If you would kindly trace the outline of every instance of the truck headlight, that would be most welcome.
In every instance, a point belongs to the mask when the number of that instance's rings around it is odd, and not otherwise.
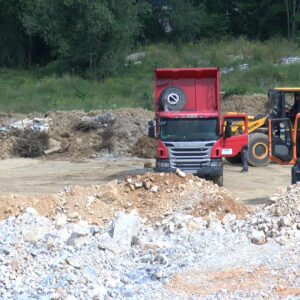
[[[221,164],[221,161],[211,161],[210,165],[212,166],[210,167],[216,167],[221,166],[222,162]]]
[[[157,165],[159,167],[165,168],[169,168],[170,166],[169,162],[158,162]]]

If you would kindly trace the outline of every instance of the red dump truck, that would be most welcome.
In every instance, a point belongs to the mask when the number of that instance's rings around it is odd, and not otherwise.
[[[219,72],[218,68],[156,68],[155,73],[155,124],[150,122],[149,135],[157,137],[156,172],[173,172],[179,169],[185,172],[189,172],[202,177],[211,179],[219,185],[223,186],[223,170],[222,157],[231,157],[239,153],[242,147],[248,144],[247,115],[243,114],[225,115],[220,119],[220,93]],[[237,130],[237,126],[244,130]]]

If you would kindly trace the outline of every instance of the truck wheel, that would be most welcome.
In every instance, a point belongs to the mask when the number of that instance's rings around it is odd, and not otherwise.
[[[241,154],[239,152],[236,156],[230,157],[226,157],[225,159],[231,163],[235,164],[240,163],[242,162],[241,158]]]
[[[248,163],[251,165],[256,167],[265,166],[269,163],[268,142],[268,136],[264,134],[260,133],[256,133],[254,134],[249,136],[248,144],[249,148],[248,153]]]
[[[214,183],[221,187],[223,186],[223,175],[218,175],[220,176],[214,176],[213,179],[213,183]]]
[[[179,111],[183,109],[185,107],[186,103],[186,96],[183,90],[180,88],[173,86],[169,86],[164,89],[161,93],[159,97],[159,106],[161,110],[164,110],[164,107],[167,107],[168,110],[173,111]]]

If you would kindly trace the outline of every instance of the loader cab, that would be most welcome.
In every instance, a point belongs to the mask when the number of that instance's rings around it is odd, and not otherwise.
[[[300,156],[300,112],[295,117],[294,125],[292,124],[291,119],[286,118],[276,119],[269,119],[269,147],[270,159],[281,165],[286,164],[294,164]]]
[[[296,100],[300,98],[300,87],[279,87],[269,90],[268,95],[269,100],[270,108],[269,114],[271,119],[278,118],[288,118],[292,120],[292,126],[294,122],[296,114],[300,111],[300,100]]]

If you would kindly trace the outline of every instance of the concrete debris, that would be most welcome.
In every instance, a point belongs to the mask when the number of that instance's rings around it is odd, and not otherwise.
[[[296,237],[286,246],[266,238],[263,229],[257,227],[263,224],[261,214],[248,215],[245,219],[239,219],[230,214],[223,217],[221,221],[212,217],[208,219],[180,213],[163,214],[156,224],[145,224],[135,211],[131,214],[120,213],[110,226],[88,225],[85,221],[77,224],[69,222],[61,226],[56,225],[60,216],[65,221],[61,214],[53,223],[48,219],[37,214],[33,209],[27,208],[25,213],[15,217],[10,217],[0,222],[0,299],[7,299],[135,299],[187,299],[191,297],[197,299],[260,299],[264,298],[277,299],[279,288],[293,299],[297,299],[300,276],[297,268],[300,264],[300,236]],[[291,187],[287,194],[280,194],[279,198],[264,208],[265,218],[269,220],[275,213],[280,223],[277,228],[290,228],[290,222],[299,212],[291,212],[299,202],[290,196],[292,191],[300,194],[299,187]],[[243,227],[248,227],[252,242]],[[139,243],[130,243],[135,235]],[[237,222],[243,222],[244,226],[236,226]],[[285,204],[282,197],[286,197],[289,203]],[[279,207],[284,215],[278,215]],[[133,177],[130,183],[135,184]],[[219,286],[225,286],[220,291]],[[169,185],[172,180],[168,178]],[[241,279],[245,284],[241,285]]]
[[[263,209],[258,209],[246,220],[228,221],[231,222],[236,230],[241,230],[247,233],[252,241],[257,244],[261,244],[272,239],[281,244],[288,244],[294,239],[300,237],[300,184],[296,184],[282,189],[278,191],[271,196],[268,203],[264,207]]]
[[[289,56],[287,57],[283,57],[280,59],[280,63],[283,64],[289,64],[300,63],[300,57],[298,56]]]
[[[121,244],[126,246],[130,246],[132,242],[133,237],[138,235],[138,233],[140,226],[140,217],[132,214],[127,215],[120,211],[116,220],[113,229],[113,239],[117,241]]]
[[[77,229],[73,232],[66,242],[67,244],[68,245],[76,247],[80,247],[84,245],[86,242],[88,238],[89,233],[90,233],[88,228],[83,228],[85,227]]]
[[[232,66],[228,66],[220,69],[220,73],[221,75],[224,74],[234,71],[236,69]],[[245,64],[247,63],[238,65],[238,69],[241,70],[245,70],[249,69],[249,64]]]
[[[24,130],[37,131],[48,131],[51,123],[52,119],[47,117],[45,118],[38,118],[28,119],[28,118],[18,121],[9,121],[8,120],[7,125],[2,125],[0,129],[0,131],[8,131],[14,129]]]

